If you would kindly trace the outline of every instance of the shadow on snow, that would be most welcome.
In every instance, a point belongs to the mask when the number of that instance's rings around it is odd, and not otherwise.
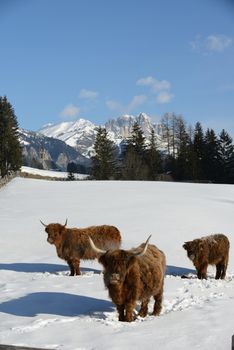
[[[0,312],[6,313],[18,316],[29,317],[34,317],[39,314],[47,314],[71,317],[84,315],[95,316],[100,312],[111,312],[114,310],[114,306],[110,301],[79,295],[65,293],[47,292],[38,292],[36,293],[32,293],[14,300],[7,301],[0,304]],[[60,271],[67,271],[67,267],[63,265],[53,264],[29,263],[14,263],[12,264],[0,264],[0,269],[10,270],[20,272],[47,272],[54,273]],[[168,265],[166,271],[166,275],[181,276],[191,274],[196,274],[195,270],[182,267]],[[93,271],[97,273],[101,271],[85,268],[81,271]]]
[[[71,317],[83,315],[94,315],[98,312],[112,312],[114,308],[113,304],[109,301],[104,300],[90,297],[65,293],[43,292],[36,293],[32,293],[14,300],[3,302],[0,306],[0,312],[6,313],[18,316],[29,317],[34,317],[39,314],[46,314],[64,316],[69,316]]]
[[[166,271],[166,275],[179,276],[180,276],[191,274],[195,274],[196,276],[196,271],[194,269],[190,269],[182,267],[173,266],[169,265],[167,265]]]
[[[0,263],[0,270],[8,270],[17,272],[34,273],[57,273],[63,271],[67,271],[67,273],[69,269],[68,266],[64,265],[57,264],[41,263],[12,263],[6,264]],[[188,274],[196,274],[196,271],[194,269],[190,269],[182,267],[173,266],[171,265],[167,265],[166,271],[166,275],[180,276]],[[93,272],[97,274],[100,274],[101,270],[102,269],[98,270],[97,269],[81,267],[81,272],[85,273],[86,272]]]
[[[0,270],[8,270],[17,272],[34,273],[44,273],[46,272],[51,273],[55,273],[63,271],[67,271],[69,270],[68,266],[64,265],[57,264],[41,263],[12,263],[6,264],[0,263]],[[81,266],[81,272],[89,272],[91,271],[95,273],[100,274],[101,271],[96,269],[88,268],[82,268]]]

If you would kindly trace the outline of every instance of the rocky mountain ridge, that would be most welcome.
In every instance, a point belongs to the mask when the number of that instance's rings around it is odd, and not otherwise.
[[[55,138],[48,137],[36,132],[19,129],[19,138],[21,143],[23,156],[23,165],[43,169],[49,169],[65,171],[67,170],[67,164],[72,161],[80,165],[82,171],[82,166],[84,169],[84,173],[86,168],[89,168],[90,164],[90,159],[86,158],[81,154],[74,148],[66,144],[65,142]]]
[[[21,144],[23,149],[23,157],[24,165],[45,169],[55,169],[65,171],[69,162],[74,162],[85,169],[89,168],[91,163],[90,157],[94,154],[93,148],[95,140],[97,125],[85,119],[79,119],[79,120],[67,122],[62,122],[54,125],[50,124],[46,125],[37,132],[29,131],[22,129],[19,130]],[[145,135],[146,139],[150,136],[151,129],[154,128],[156,137],[160,144],[160,125],[151,122],[151,118],[143,112],[136,117],[132,115],[122,115],[116,119],[112,119],[103,125],[107,130],[110,138],[120,150],[121,145],[131,134],[132,128],[135,122],[138,122]]]
[[[95,141],[96,131],[97,126],[91,122],[83,119],[78,119],[80,120],[68,122],[64,122],[54,125],[45,126],[45,127],[39,130],[39,132],[48,137],[52,137],[63,141],[70,146],[75,148],[77,150],[84,156],[89,158],[93,153],[93,146]],[[156,124],[151,122],[151,118],[147,115],[145,113],[141,113],[136,117],[132,115],[122,115],[116,119],[112,119],[107,122],[104,126],[108,132],[110,139],[118,146],[122,141],[126,139],[131,135],[131,131],[133,126],[135,122],[138,122],[146,138],[149,138],[152,127],[155,131],[157,139],[160,139],[159,133],[160,129],[160,126]]]

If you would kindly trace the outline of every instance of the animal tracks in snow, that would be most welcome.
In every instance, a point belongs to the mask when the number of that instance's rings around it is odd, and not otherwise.
[[[211,276],[206,280],[199,280],[196,278],[187,279],[183,280],[178,276],[167,275],[165,279],[165,291],[162,310],[160,316],[166,315],[172,312],[180,312],[195,307],[200,308],[204,306],[204,304],[223,299],[227,299],[232,297],[228,292],[229,288],[234,289],[234,275],[230,275],[224,280],[215,280],[213,276]],[[112,312],[96,312],[91,316],[92,320],[117,329],[130,324],[127,323],[118,322],[118,316],[116,311]],[[155,317],[150,315],[150,313],[153,309],[154,301],[152,297],[149,306],[149,315],[145,318],[137,317],[135,322],[134,322],[129,325],[134,326],[141,322],[148,321],[152,321],[156,319]],[[173,293],[171,293],[171,287],[169,288],[170,292],[170,295],[167,294],[167,284],[174,284]],[[138,310],[139,305],[137,307]]]
[[[206,303],[211,302],[215,300],[229,298],[228,288],[234,288],[234,275],[230,275],[224,280],[215,280],[212,276],[206,280],[200,280],[196,278],[187,279],[183,280],[183,285],[177,288],[175,295],[171,298],[167,298],[166,291],[164,296],[163,307],[161,314],[162,316],[171,312],[180,311],[194,307],[202,307]],[[178,280],[181,277],[169,276],[166,276],[166,280],[170,279],[174,279]]]
[[[234,275],[230,275],[224,280],[215,280],[212,276],[206,280],[199,280],[194,278],[183,280],[178,276],[166,275],[166,282],[174,280],[179,285],[171,296],[167,296],[167,289],[165,289],[162,311],[160,316],[166,315],[172,312],[180,312],[195,307],[202,307],[206,303],[207,303],[222,299],[227,299],[230,297],[228,291],[229,288],[234,288]],[[116,328],[122,327],[125,323],[118,322],[118,317],[117,312],[105,312],[101,314],[99,313],[95,314],[95,320],[103,323],[106,325]],[[150,310],[153,310],[153,306],[154,302],[152,298],[149,304],[149,315],[145,318],[137,317],[136,321],[130,325],[149,320],[155,320],[155,316],[150,316]]]
[[[64,323],[73,322],[77,320],[77,318],[73,317],[75,318],[68,318],[60,319],[56,318],[44,319],[36,319],[34,322],[29,325],[24,326],[12,327],[11,330],[12,331],[17,334],[28,333],[35,331],[35,330],[47,327],[53,324],[60,324]]]
[[[181,311],[195,307],[202,307],[206,303],[212,302],[216,300],[227,299],[230,297],[228,292],[229,288],[234,289],[234,274],[229,274],[225,280],[215,280],[211,274],[207,280],[198,280],[194,274],[188,279],[181,279],[180,276],[167,275],[165,278],[165,282],[163,305],[161,315],[162,316],[172,312],[176,312]],[[92,319],[97,320],[109,326],[119,328],[124,323],[118,322],[118,316],[116,311],[112,312],[97,312],[93,314]],[[166,283],[174,280],[178,286],[174,290],[173,294],[168,296],[167,293]],[[146,318],[137,317],[136,323],[146,320],[152,320],[156,317],[150,316],[150,312],[153,308],[154,301],[152,297],[149,306],[149,314]],[[92,277],[92,274],[86,274],[81,277]]]
[[[77,323],[89,324],[95,322],[111,328],[117,331],[125,327],[135,327],[142,322],[154,322],[158,319],[151,315],[153,308],[154,301],[152,297],[149,306],[149,315],[145,318],[138,317],[136,311],[136,321],[132,323],[124,323],[118,321],[118,315],[114,305],[106,305],[107,301],[103,299],[97,299],[88,296],[82,298],[77,294],[72,295],[60,293],[55,301],[55,306],[45,312],[43,308],[36,309],[37,318],[26,324],[9,328],[7,334],[25,334],[44,329],[74,322]],[[209,276],[208,280],[198,280],[194,275],[187,279],[181,279],[181,276],[166,275],[165,280],[164,294],[162,311],[159,317],[164,317],[173,312],[182,312],[191,308],[201,308],[206,304],[219,300],[232,298],[234,285],[234,274],[229,274],[225,280],[215,280],[213,276]],[[84,271],[80,277],[72,277],[67,280],[71,283],[73,281],[79,285],[79,279],[95,278],[94,282],[100,281],[101,275],[91,271]],[[61,287],[60,278],[68,278],[64,271],[57,274],[37,273],[32,278],[39,281],[43,278],[57,278],[58,286]],[[37,293],[35,298],[28,301],[36,300],[40,297],[45,298],[45,302],[50,303],[50,293]],[[61,313],[58,312],[59,317],[56,317],[57,311],[54,316],[54,311],[60,308],[61,302]],[[0,286],[0,290],[5,290],[8,286],[3,283]],[[74,305],[76,312],[71,306],[71,303],[66,304],[66,300],[70,300]],[[43,318],[44,313],[50,314],[53,317]],[[82,310],[80,311],[81,304],[79,304],[82,300]],[[139,310],[140,305],[137,305],[137,310]],[[105,293],[105,299],[109,297]],[[71,310],[75,312],[73,316]],[[75,316],[77,310],[79,311]]]

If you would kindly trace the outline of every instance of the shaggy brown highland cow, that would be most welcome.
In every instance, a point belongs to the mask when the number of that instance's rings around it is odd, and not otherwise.
[[[104,282],[109,292],[110,297],[117,307],[119,317],[119,321],[125,321],[129,322],[133,321],[133,313],[137,300],[141,301],[141,307],[139,312],[139,316],[143,317],[147,316],[149,299],[152,295],[155,300],[153,315],[159,315],[161,308],[165,268],[165,254],[153,245],[148,245],[149,238],[145,243],[134,249],[128,250],[113,250],[105,251],[96,247],[91,238],[90,243],[94,250],[100,254],[99,261],[104,267]]]
[[[40,221],[45,227],[45,231],[47,232],[48,236],[47,240],[50,244],[54,244],[56,246],[57,254],[60,258],[65,260],[68,264],[70,268],[70,276],[79,275],[81,274],[80,269],[80,259],[89,260],[97,258],[97,255],[90,246],[89,239],[88,237],[91,237],[95,243],[103,249],[115,249],[120,247],[121,241],[121,236],[119,231],[116,227],[107,225],[97,226],[93,226],[85,228],[66,228],[67,221],[66,219],[66,223],[62,225],[58,223],[51,223],[47,225]]]
[[[192,241],[184,242],[183,247],[187,252],[188,257],[193,263],[196,268],[197,272],[197,277],[200,279],[207,279],[207,268],[209,264],[216,265],[216,274],[215,279],[224,279],[226,274],[227,264],[228,266],[229,248],[230,244],[228,239],[225,235],[221,234],[216,234],[204,237],[199,239],[195,239]]]

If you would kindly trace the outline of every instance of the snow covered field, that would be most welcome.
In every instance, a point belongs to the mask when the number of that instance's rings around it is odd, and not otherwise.
[[[171,349],[203,349],[222,350],[231,349],[231,338],[234,332],[234,186],[228,185],[167,183],[163,182],[89,182],[55,182],[17,178],[0,190],[0,216],[1,222],[0,245],[0,343],[65,350],[138,349],[162,350]],[[148,316],[129,324],[118,321],[116,311],[104,287],[101,268],[97,261],[81,262],[83,275],[79,277],[69,277],[67,264],[57,257],[54,246],[49,245],[46,241],[46,235],[39,221],[64,223],[68,217],[68,227],[104,224],[112,224],[118,226],[122,235],[124,249],[139,245],[152,233],[151,241],[164,251],[167,257],[167,271],[162,314],[158,317]],[[218,232],[227,233],[231,244],[230,259],[226,281],[214,280],[215,268],[209,267],[209,280],[181,279],[181,274],[194,273],[193,267],[182,247],[183,241]]]
[[[39,175],[45,177],[58,178],[62,179],[66,179],[68,175],[68,173],[66,172],[55,171],[38,169],[25,166],[22,166],[21,168],[21,172],[22,172],[34,175]],[[74,174],[74,177],[77,179],[82,180],[86,179],[88,175],[82,174]]]

